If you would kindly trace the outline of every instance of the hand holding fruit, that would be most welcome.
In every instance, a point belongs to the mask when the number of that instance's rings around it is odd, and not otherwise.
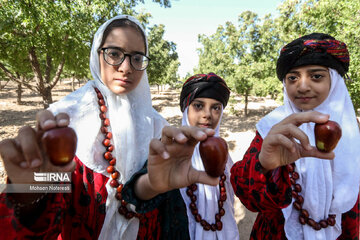
[[[215,133],[213,129],[205,129],[194,127],[189,127],[183,126],[179,128],[167,126],[163,128],[161,141],[156,139],[151,140],[148,162],[148,180],[152,188],[160,193],[175,189],[184,187],[197,182],[205,184],[214,185],[218,184],[220,178],[211,177],[203,171],[198,171],[192,167],[191,160],[195,146],[200,141],[204,140]]]
[[[314,157],[324,159],[334,159],[334,153],[330,152],[328,153],[319,151],[317,148],[310,145],[308,137],[305,133],[298,128],[301,124],[310,122],[321,123],[328,122],[329,116],[318,112],[313,112],[303,112],[290,115],[277,124],[273,126],[263,141],[263,144],[259,156],[259,160],[265,171],[274,169],[278,167],[286,165],[296,161],[298,159],[304,157]],[[296,138],[299,141],[295,141]]]
[[[55,116],[49,111],[45,110],[37,113],[37,130],[34,129],[29,126],[25,126],[20,129],[18,135],[13,139],[6,139],[0,142],[0,152],[4,165],[7,174],[12,183],[34,183],[34,172],[72,172],[75,167],[75,162],[71,162],[68,164],[61,166],[56,166],[50,162],[48,157],[43,148],[39,137],[42,133],[59,128],[64,128],[65,130],[69,123],[69,117],[65,114],[59,114]]]

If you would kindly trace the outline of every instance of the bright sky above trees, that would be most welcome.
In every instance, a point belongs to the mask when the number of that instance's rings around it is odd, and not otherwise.
[[[276,7],[284,1],[280,0],[194,0],[175,0],[171,1],[171,8],[166,8],[160,7],[160,5],[149,0],[145,0],[145,4],[139,4],[136,8],[137,10],[144,9],[152,14],[153,18],[150,20],[150,24],[165,24],[165,30],[164,38],[177,44],[177,51],[179,55],[179,60],[181,64],[178,72],[181,77],[185,76],[187,72],[191,72],[193,68],[198,62],[198,56],[196,50],[201,45],[197,42],[198,38],[198,34],[203,34],[210,35],[216,32],[217,27],[227,21],[231,21],[236,25],[238,16],[241,12],[249,10],[255,12],[261,17],[269,13],[276,14]]]

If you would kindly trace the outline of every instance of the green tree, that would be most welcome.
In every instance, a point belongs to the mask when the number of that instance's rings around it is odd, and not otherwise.
[[[199,65],[197,69],[201,71],[216,71],[225,78],[236,92],[244,95],[246,104],[248,96],[252,94],[259,96],[271,95],[275,99],[282,94],[282,85],[276,76],[276,61],[279,55],[279,50],[287,43],[300,36],[316,32],[327,33],[348,44],[351,62],[348,75],[352,80],[346,81],[355,109],[360,108],[360,76],[358,70],[360,66],[360,53],[359,49],[360,43],[360,29],[358,25],[360,21],[360,1],[340,0],[336,1],[326,0],[285,0],[278,8],[279,15],[275,18],[270,14],[261,19],[254,13],[248,11],[240,13],[237,26],[230,22],[226,23],[225,27],[219,26],[216,33],[210,36],[201,35],[198,40],[203,46],[199,50]],[[247,114],[247,106],[245,106],[245,114]]]
[[[352,80],[346,82],[355,108],[356,109],[360,108],[360,76],[358,70],[360,66],[360,50],[359,52],[360,41],[359,37],[360,29],[358,26],[360,21],[360,1],[356,1],[340,0],[336,1],[324,0],[286,0],[280,7],[280,17],[276,19],[279,29],[283,28],[279,37],[285,42],[287,42],[300,36],[314,32],[320,32],[329,34],[347,44],[350,54],[350,67],[348,75]]]
[[[180,64],[178,60],[178,55],[176,51],[176,44],[170,41],[167,41],[163,39],[165,28],[163,24],[155,25],[150,28],[149,36],[148,37],[149,53],[151,60],[150,64],[147,70],[147,73],[149,77],[149,83],[159,86],[166,84],[174,85],[178,79],[177,72],[178,68]]]
[[[135,15],[144,23],[148,23],[149,14],[142,13],[137,14],[133,9],[140,0],[127,0],[123,1],[109,0],[104,1],[76,0],[71,1],[65,0],[53,1],[31,0],[0,0],[0,43],[2,47],[0,51],[0,69],[8,78],[33,90],[42,96],[44,109],[52,102],[51,90],[58,82],[62,73],[64,77],[71,76],[82,78],[89,76],[88,66],[90,49],[92,37],[98,26],[108,19],[121,13]],[[154,0],[164,7],[170,7],[170,2],[166,0]]]
[[[274,49],[277,36],[273,33],[277,31],[273,26],[273,21],[270,14],[262,21],[254,12],[247,11],[240,14],[238,20],[238,28],[232,22],[227,22],[225,27],[219,26],[216,33],[208,37],[204,35],[199,36],[199,41],[204,46],[199,49],[199,72],[215,71],[222,76],[223,76],[230,86],[235,92],[243,95],[245,99],[245,115],[248,116],[248,108],[249,96],[254,93],[260,95],[267,95],[271,92],[272,96],[275,98],[280,91],[277,89],[280,84],[278,80],[274,77],[268,77],[273,74],[274,68],[273,62],[275,58]]]
[[[199,62],[198,66],[194,68],[194,72],[199,73],[205,73],[213,72],[228,81],[228,78],[234,75],[235,69],[235,65],[234,58],[231,54],[231,47],[233,47],[229,45],[228,37],[229,37],[226,33],[227,29],[220,25],[217,29],[216,33],[208,37],[205,35],[199,35],[198,40],[203,46],[197,50],[199,54]]]

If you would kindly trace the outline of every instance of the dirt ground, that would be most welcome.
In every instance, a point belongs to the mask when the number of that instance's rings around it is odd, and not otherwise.
[[[246,118],[243,113],[244,105],[241,97],[232,95],[233,101],[230,102],[224,112],[220,131],[223,138],[228,142],[230,155],[234,162],[241,160],[244,153],[249,145],[255,134],[255,124],[267,113],[276,107],[279,104],[269,98],[251,98],[249,105],[249,114]],[[0,141],[7,138],[15,137],[19,129],[24,125],[29,125],[34,126],[36,112],[42,109],[42,102],[41,97],[35,95],[24,89],[21,106],[16,104],[16,90],[15,85],[8,83],[0,92]],[[155,87],[152,91],[153,107],[165,117],[171,125],[180,125],[182,117],[178,102],[179,96],[179,90],[173,90],[169,89],[159,92]],[[240,239],[249,239],[250,232],[256,215],[245,208],[237,198],[235,198],[235,215],[240,234]],[[53,91],[53,100],[56,101],[71,92],[71,84],[68,82],[61,82]],[[4,183],[6,176],[1,159],[0,159],[0,183]]]

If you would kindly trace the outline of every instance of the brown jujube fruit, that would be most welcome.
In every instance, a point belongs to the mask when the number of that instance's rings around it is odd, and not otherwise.
[[[208,138],[200,143],[199,149],[202,160],[204,165],[205,171],[209,176],[214,177],[218,177],[223,174],[226,164],[228,156],[228,147],[226,142],[223,138],[219,137],[208,137]]]
[[[324,152],[330,152],[334,150],[336,146],[342,135],[342,131],[340,126],[337,122],[329,120],[328,122],[322,124],[316,123],[314,128],[315,138],[315,143],[318,150]]]
[[[49,158],[52,164],[59,166],[65,165],[73,159],[75,155],[77,143],[77,137],[75,132],[72,128],[68,127],[64,127],[58,128],[51,129],[45,132],[42,137],[41,141],[45,151]]]

